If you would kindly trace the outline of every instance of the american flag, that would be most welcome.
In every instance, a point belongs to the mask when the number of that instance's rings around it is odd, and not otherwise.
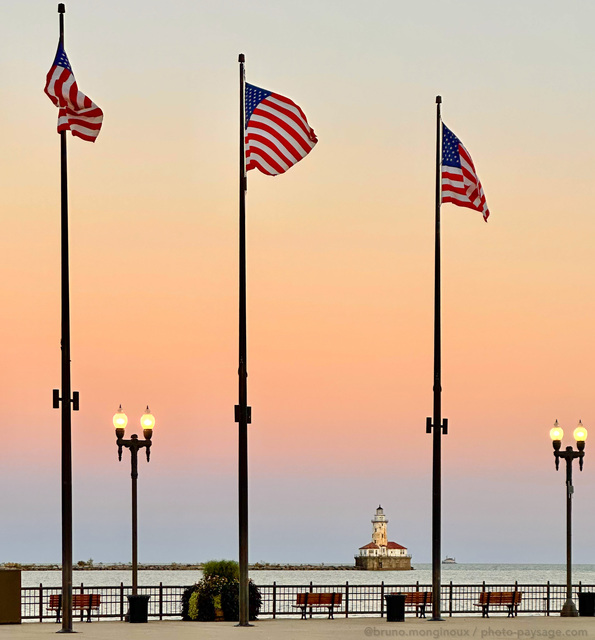
[[[308,154],[317,142],[317,137],[308,123],[305,115],[298,105],[289,99],[280,95],[246,83],[245,94],[245,140],[246,170],[257,168],[266,175],[275,175],[282,174]]]
[[[70,130],[73,136],[79,137],[84,140],[94,142],[98,135],[102,125],[103,111],[79,90],[68,59],[63,47],[60,42],[52,68],[48,73],[44,91],[59,110],[57,132]]]
[[[483,214],[483,218],[486,222],[490,214],[483,190],[470,155],[458,138],[443,123],[442,158],[442,203],[450,202],[460,206],[471,208]]]

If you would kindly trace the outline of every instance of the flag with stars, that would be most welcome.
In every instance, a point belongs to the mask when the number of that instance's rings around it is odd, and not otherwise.
[[[468,207],[481,213],[486,222],[490,214],[483,190],[470,155],[457,137],[443,123],[442,156],[442,203],[450,202],[459,206]]]
[[[300,107],[291,100],[280,95],[246,83],[245,94],[245,139],[246,171],[256,168],[265,174],[274,176],[283,173],[307,155],[317,143],[317,138]]]
[[[52,68],[47,74],[46,85],[44,91],[59,110],[57,132],[70,130],[73,136],[77,136],[87,141],[94,142],[98,135],[102,125],[103,111],[79,90],[68,59],[63,47],[60,42]]]

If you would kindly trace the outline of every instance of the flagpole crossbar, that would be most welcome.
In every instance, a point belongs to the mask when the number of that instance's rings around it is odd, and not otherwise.
[[[426,433],[429,434],[433,432],[434,426],[432,423],[432,419],[431,417],[427,417],[426,422]],[[444,418],[442,422],[442,434],[447,436],[448,432],[448,419]]]
[[[53,389],[53,408],[57,410],[60,406],[60,402],[63,400],[58,389]],[[78,411],[80,406],[79,399],[79,392],[74,390],[72,399],[69,401],[72,403],[72,407],[74,411]]]

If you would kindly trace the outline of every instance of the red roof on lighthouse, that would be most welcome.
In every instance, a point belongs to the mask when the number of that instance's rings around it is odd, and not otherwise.
[[[361,547],[359,548],[362,549],[379,549],[380,547],[376,544],[373,542],[368,543],[368,544]]]
[[[407,548],[397,543],[389,541],[387,545],[387,548],[390,549],[405,549]]]

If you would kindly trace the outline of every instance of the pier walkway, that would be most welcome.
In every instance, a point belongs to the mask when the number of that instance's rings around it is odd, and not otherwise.
[[[210,622],[152,621],[145,624],[133,624],[122,622],[112,622],[74,623],[74,630],[81,634],[77,637],[92,640],[197,640],[299,640],[365,640],[369,638],[408,638],[416,640],[420,638],[472,638],[478,640],[530,640],[586,638],[595,640],[595,617],[562,618],[558,616],[520,616],[516,618],[495,615],[488,619],[473,617],[448,618],[443,622],[434,622],[408,617],[405,622],[389,622],[381,618],[352,618],[331,620],[319,618],[305,620],[289,619],[256,621],[252,628],[240,628],[229,622]],[[0,640],[39,640],[60,637],[55,635],[60,628],[56,623],[24,623],[20,625],[0,625]]]

